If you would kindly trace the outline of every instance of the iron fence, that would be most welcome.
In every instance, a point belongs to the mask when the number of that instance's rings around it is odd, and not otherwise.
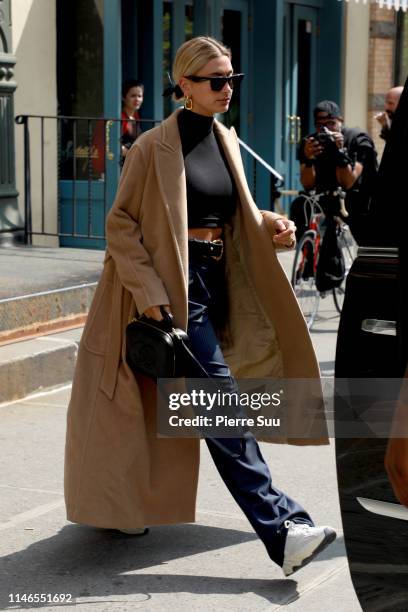
[[[25,242],[31,245],[33,236],[47,236],[59,238],[60,244],[69,246],[69,240],[89,242],[89,246],[97,246],[98,241],[103,244],[105,237],[105,218],[114,196],[119,178],[123,147],[127,150],[122,128],[124,123],[132,124],[137,136],[160,122],[154,119],[126,120],[115,118],[34,115],[18,115],[15,122],[23,127],[23,143]]]

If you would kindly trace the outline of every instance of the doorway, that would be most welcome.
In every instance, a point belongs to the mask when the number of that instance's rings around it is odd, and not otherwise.
[[[104,236],[106,215],[113,202],[119,176],[119,152],[120,122],[109,120],[119,118],[120,102],[120,77],[117,70],[120,65],[120,11],[108,0],[74,0],[70,3],[57,2],[57,32],[58,134],[59,164],[58,197],[60,246],[90,248],[105,248]]]

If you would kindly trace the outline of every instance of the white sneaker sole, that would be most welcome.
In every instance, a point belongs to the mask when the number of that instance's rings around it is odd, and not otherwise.
[[[309,563],[326,548],[336,539],[337,535],[335,531],[331,529],[324,529],[325,537],[309,556],[305,557],[300,563],[299,565],[292,566],[291,570],[285,571],[284,569],[283,571],[286,577],[291,575],[305,566]]]
[[[118,529],[116,530],[127,535],[139,536],[143,536],[147,534],[149,530],[148,529],[148,528],[143,528],[138,529]]]

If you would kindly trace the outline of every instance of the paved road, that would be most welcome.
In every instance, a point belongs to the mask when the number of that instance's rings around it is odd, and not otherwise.
[[[65,419],[69,387],[1,407],[0,449],[0,553],[0,610],[23,607],[11,604],[9,595],[29,593],[71,594],[80,611],[140,610],[173,612],[223,610],[237,612],[287,610],[299,612],[354,612],[360,610],[349,576],[345,555],[338,501],[333,447],[302,448],[262,444],[262,449],[274,475],[276,485],[301,501],[319,524],[331,524],[339,531],[339,538],[319,559],[296,574],[294,579],[284,579],[280,569],[272,564],[259,541],[224,487],[203,444],[198,500],[198,520],[196,524],[153,528],[147,537],[137,538],[110,531],[69,524],[65,518],[62,489]],[[333,371],[335,335],[338,320],[328,300],[323,303],[313,336],[323,373],[329,376]],[[62,606],[41,604],[42,609],[60,610]],[[283,263],[289,265],[289,253]]]

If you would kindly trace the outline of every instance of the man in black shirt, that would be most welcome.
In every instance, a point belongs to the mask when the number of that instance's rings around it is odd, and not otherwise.
[[[320,203],[327,216],[340,215],[347,221],[357,241],[364,231],[364,215],[368,210],[369,201],[377,171],[377,156],[373,141],[368,135],[357,128],[351,129],[343,126],[343,120],[338,105],[331,101],[322,101],[314,108],[314,116],[316,132],[305,138],[300,146],[299,159],[301,166],[300,179],[305,189],[325,194]],[[291,206],[291,216],[298,228],[297,239],[306,229],[305,223],[304,206],[302,199],[298,198]],[[334,194],[340,187],[345,193],[345,206],[347,213],[342,212],[340,196]]]

